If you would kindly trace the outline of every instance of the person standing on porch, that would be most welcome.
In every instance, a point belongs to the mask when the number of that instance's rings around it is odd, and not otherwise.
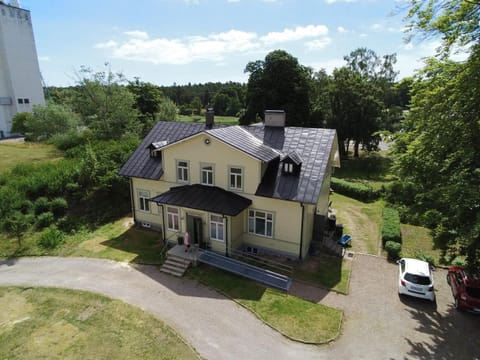
[[[185,232],[184,238],[185,252],[189,251],[190,247],[190,236],[188,232],[189,231]]]

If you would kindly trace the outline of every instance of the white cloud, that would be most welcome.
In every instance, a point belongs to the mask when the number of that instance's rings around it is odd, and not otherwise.
[[[41,61],[46,62],[50,62],[51,60],[52,59],[48,56],[38,56],[38,60]]]
[[[328,33],[328,28],[323,25],[310,25],[303,27],[299,26],[294,29],[290,29],[286,28],[281,32],[271,32],[260,38],[263,42],[271,44],[283,42],[294,41],[300,40],[304,38],[309,38],[313,37],[326,36]]]
[[[120,42],[112,40],[96,44],[94,48],[108,50],[113,58],[148,62],[156,64],[187,64],[201,60],[206,60],[221,63],[230,54],[246,54],[259,51],[266,52],[274,43],[308,40],[304,45],[310,50],[322,49],[332,42],[328,36],[328,28],[323,25],[308,25],[289,29],[285,29],[281,32],[271,32],[263,36],[250,32],[234,30],[218,33],[214,33],[204,36],[193,36],[182,38],[152,38],[145,32],[137,30],[124,32],[126,38]]]
[[[126,35],[132,38],[143,39],[145,40],[149,38],[148,34],[146,32],[137,30],[133,30],[135,31],[129,31],[125,32]]]
[[[337,32],[340,33],[346,33],[347,31],[344,27],[340,26],[337,27]]]
[[[316,50],[325,48],[325,47],[331,43],[331,39],[327,37],[325,37],[325,38],[313,40],[306,43],[307,48],[310,50]]]

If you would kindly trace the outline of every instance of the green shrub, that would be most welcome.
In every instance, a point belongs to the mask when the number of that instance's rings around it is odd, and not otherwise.
[[[384,208],[383,213],[383,220],[381,232],[382,236],[382,242],[384,247],[389,240],[394,242],[401,243],[402,241],[401,237],[400,220],[399,214],[397,210],[390,208]]]
[[[436,265],[436,261],[433,255],[427,254],[422,251],[419,251],[415,253],[415,258],[427,262],[431,265]]]
[[[53,224],[55,220],[54,214],[52,212],[48,211],[47,212],[41,213],[37,218],[37,226],[40,228],[44,228],[49,226]]]
[[[452,261],[452,265],[461,267],[463,268],[467,268],[468,264],[465,258],[457,257]]]
[[[421,217],[421,222],[423,226],[428,228],[431,229],[435,228],[442,220],[442,214],[438,211],[434,209],[430,209],[432,210],[427,210]]]
[[[50,209],[53,213],[56,218],[63,216],[66,212],[68,207],[68,205],[67,201],[63,198],[59,197],[52,200],[50,204]]]
[[[52,227],[44,230],[41,235],[39,241],[39,243],[42,247],[47,248],[51,248],[49,249],[55,248],[63,242],[65,238],[65,234],[60,230],[54,227]]]
[[[379,198],[380,192],[375,190],[371,187],[362,183],[358,183],[350,182],[345,180],[331,177],[331,186],[334,191],[338,193],[358,200],[367,202],[369,201],[373,201]]]
[[[50,201],[45,197],[40,197],[36,199],[34,205],[34,211],[35,215],[39,215],[43,213],[48,212],[50,209]]]
[[[395,260],[399,258],[402,246],[401,243],[400,243],[393,241],[387,241],[385,244],[385,249],[387,252],[389,261],[390,260]]]

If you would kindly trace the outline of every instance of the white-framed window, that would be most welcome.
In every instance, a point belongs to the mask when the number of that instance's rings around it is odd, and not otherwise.
[[[177,163],[177,181],[179,182],[183,182],[188,183],[189,181],[189,166],[188,161],[180,160],[178,160]]]
[[[293,173],[293,164],[291,163],[286,163],[285,161],[284,166],[284,172],[287,173]]]
[[[239,167],[230,167],[229,170],[229,188],[235,190],[242,190],[243,188],[243,169]]]
[[[201,172],[200,176],[201,184],[206,185],[213,186],[214,184],[214,166],[211,164],[202,164],[201,167]]]
[[[180,223],[179,208],[167,207],[167,226],[168,230],[175,231],[179,231],[180,229]]]
[[[150,204],[148,200],[150,198],[150,194],[148,191],[142,190],[138,190],[138,194],[139,206],[140,211],[146,212],[150,212]]]
[[[249,210],[248,232],[252,234],[268,237],[273,237],[273,213],[265,211],[255,210]]]
[[[222,241],[222,243],[225,239],[225,232],[224,219],[222,216],[214,215],[210,215],[210,238],[213,240]]]

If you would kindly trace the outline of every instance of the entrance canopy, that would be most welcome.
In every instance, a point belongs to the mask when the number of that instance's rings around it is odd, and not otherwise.
[[[164,204],[205,211],[213,213],[231,216],[236,216],[251,205],[252,201],[235,193],[227,191],[218,187],[209,186],[199,184],[189,185],[173,187],[168,191],[149,200],[157,203],[159,205]]]

